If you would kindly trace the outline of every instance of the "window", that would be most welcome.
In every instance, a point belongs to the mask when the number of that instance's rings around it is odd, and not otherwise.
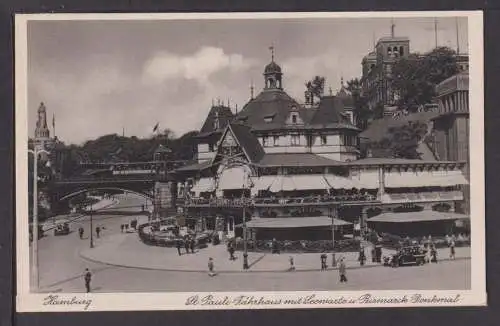
[[[209,144],[209,152],[213,152],[214,150],[214,144]]]
[[[327,143],[327,136],[325,135],[321,135],[321,145],[326,145]]]
[[[295,124],[297,123],[297,116],[298,115],[294,114],[292,116],[292,123]]]
[[[291,138],[291,145],[294,146],[300,145],[300,139],[299,135],[292,135]]]
[[[263,147],[267,147],[268,145],[268,138],[269,137],[266,136],[262,137],[262,141]]]
[[[399,50],[400,56],[403,56],[404,54],[404,50],[403,46],[400,46]]]
[[[275,146],[279,146],[279,136],[274,136],[273,139],[273,145]]]

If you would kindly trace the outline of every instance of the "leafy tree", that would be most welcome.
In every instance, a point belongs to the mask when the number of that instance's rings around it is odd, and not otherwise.
[[[435,89],[436,85],[459,72],[455,54],[453,50],[447,47],[439,47],[424,55],[415,54],[405,57],[400,58],[392,68],[391,84],[398,97],[397,104],[400,109],[405,109],[411,112],[416,111],[420,107],[431,102],[435,95]]]
[[[353,97],[355,114],[357,118],[357,127],[363,130],[367,128],[368,121],[373,115],[372,111],[368,108],[368,99],[361,93],[362,87],[361,82],[359,78],[355,78],[347,81],[347,86],[346,88]]]
[[[427,133],[428,127],[426,123],[415,121],[411,121],[406,124],[389,128],[387,136],[381,139],[379,142],[371,144],[371,148],[382,150],[387,153],[396,158],[416,159],[420,159],[420,154],[417,150],[420,143],[424,138]]]
[[[310,92],[312,94],[313,98],[321,99],[321,98],[324,94],[324,89],[326,80],[325,77],[320,76],[316,76],[311,80],[306,82],[305,87],[306,85],[306,90]]]

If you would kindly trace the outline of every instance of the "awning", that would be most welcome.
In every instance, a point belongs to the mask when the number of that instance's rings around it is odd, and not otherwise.
[[[248,228],[295,228],[318,227],[332,227],[332,218],[325,216],[318,216],[316,217],[292,217],[270,218],[261,218],[252,220],[247,222],[246,224]],[[344,226],[351,225],[353,224],[343,220],[338,219],[334,219],[334,226]]]
[[[375,189],[379,188],[379,178],[378,171],[376,170],[365,170],[361,170],[356,173],[358,174],[351,177],[351,180],[357,184],[356,188],[361,189]]]
[[[191,191],[196,193],[207,192],[211,192],[215,190],[215,182],[213,178],[201,178],[191,189]]]
[[[422,222],[427,222],[445,220],[449,220],[468,219],[469,217],[467,215],[449,212],[425,211],[419,212],[392,213],[384,213],[373,217],[366,220],[369,222],[399,223]]]
[[[252,179],[252,181],[254,185],[253,190],[258,191],[264,190],[268,190],[272,185],[274,183],[278,181],[278,177],[276,176],[260,176],[262,177]]]
[[[330,187],[328,183],[322,175],[286,175],[282,176],[279,176],[277,180],[273,182],[270,188],[270,192],[290,191],[303,190],[328,190]]]
[[[327,175],[325,175],[325,178],[329,186],[329,188],[338,189],[349,189],[356,188],[360,189],[361,188],[359,183],[348,178],[335,175],[331,174]]]
[[[463,174],[461,170],[452,170],[450,171],[430,171],[408,172],[387,172],[385,175],[385,186],[390,188],[409,187],[444,187],[468,184],[468,182]]]

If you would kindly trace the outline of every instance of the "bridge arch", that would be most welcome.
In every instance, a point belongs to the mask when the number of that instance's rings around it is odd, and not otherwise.
[[[146,199],[153,200],[154,198],[153,194],[149,194],[130,189],[118,187],[87,187],[89,188],[80,189],[75,191],[71,191],[70,193],[63,196],[58,199],[58,201],[64,201],[72,198],[80,194],[94,191],[99,190],[117,190],[125,192],[133,193],[142,197]]]

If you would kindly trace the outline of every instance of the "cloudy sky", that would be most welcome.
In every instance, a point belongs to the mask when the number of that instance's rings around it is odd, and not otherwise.
[[[257,95],[264,85],[262,74],[265,65],[270,62],[269,45],[275,44],[275,60],[284,69],[284,88],[292,96],[302,101],[305,81],[318,74],[327,77],[327,86],[335,91],[339,88],[341,75],[345,80],[361,76],[361,58],[372,50],[374,39],[390,35],[391,20],[383,18],[335,19],[244,20],[160,21],[31,21],[28,25],[28,81],[29,133],[33,136],[37,110],[41,101],[47,106],[49,126],[54,113],[56,118],[56,135],[67,143],[78,143],[110,133],[121,134],[124,128],[126,136],[151,137],[154,125],[159,121],[161,129],[170,128],[179,136],[188,131],[200,128],[213,100],[230,101],[231,106],[240,108],[250,99],[250,84],[253,79]],[[424,52],[434,47],[434,18],[395,18],[395,36],[409,36],[411,51]],[[438,18],[438,43],[457,49],[456,18]],[[460,51],[467,50],[467,19],[458,19]]]

